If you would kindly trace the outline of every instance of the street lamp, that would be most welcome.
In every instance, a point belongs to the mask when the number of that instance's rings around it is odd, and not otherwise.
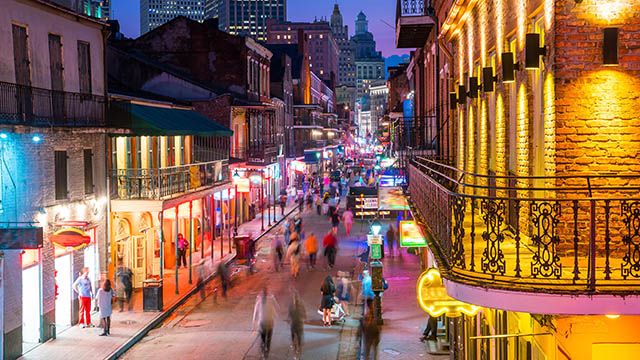
[[[271,181],[271,177],[269,172],[267,170],[269,169],[265,169],[262,171],[267,171],[266,179],[267,181],[267,202],[268,214],[267,212],[268,218],[268,225],[270,228],[271,224],[271,207],[269,203],[270,201],[270,197],[268,193],[270,192],[271,187],[270,185]]]
[[[371,226],[371,230],[374,235],[379,235],[381,228],[382,230],[382,225],[378,219],[377,218],[372,222]]]
[[[238,232],[238,185],[237,183],[240,178],[240,177],[237,170],[235,170],[235,172],[233,176],[233,180],[235,187],[234,191],[235,201],[234,222],[234,236],[237,236]]]

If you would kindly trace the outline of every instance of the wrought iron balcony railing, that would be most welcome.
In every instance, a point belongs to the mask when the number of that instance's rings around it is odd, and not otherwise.
[[[432,18],[426,15],[425,0],[397,0],[396,9],[396,44],[398,48],[418,48],[424,46],[429,33],[434,26],[434,22]]]
[[[411,163],[409,171],[411,202],[418,211],[420,221],[425,225],[432,240],[429,244],[439,260],[444,276],[454,281],[492,288],[571,294],[579,293],[596,294],[601,293],[621,295],[640,292],[640,175],[564,176],[547,177],[537,176],[526,177],[481,175],[473,174],[418,156]]]
[[[259,145],[250,146],[247,150],[247,159],[249,163],[258,164],[270,164],[275,162],[278,154],[278,147],[272,144],[261,144]]]
[[[228,160],[214,161],[162,168],[142,169],[120,169],[112,171],[111,192],[112,198],[119,199],[147,199],[160,200],[224,183],[229,180]]]
[[[106,127],[105,110],[106,103],[104,96],[50,90],[4,82],[0,82],[0,123],[6,124],[45,127],[55,126],[68,127]]]

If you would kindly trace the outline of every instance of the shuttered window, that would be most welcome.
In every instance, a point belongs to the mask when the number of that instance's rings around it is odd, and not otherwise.
[[[91,94],[92,89],[91,86],[91,72],[90,49],[90,44],[82,41],[78,41],[78,55],[79,77],[79,92],[85,94]]]
[[[91,149],[84,149],[83,153],[84,161],[84,180],[85,194],[94,194],[93,169],[93,154]]]
[[[67,199],[68,194],[67,179],[67,151],[55,151],[55,196],[56,200]]]

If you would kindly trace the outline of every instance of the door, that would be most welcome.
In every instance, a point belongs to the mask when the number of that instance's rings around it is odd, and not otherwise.
[[[40,342],[40,301],[41,297],[40,290],[40,265],[36,264],[22,270],[22,323],[23,343],[25,343],[27,348]],[[69,306],[70,309],[70,301]]]
[[[31,118],[33,113],[33,104],[31,88],[30,65],[28,49],[28,37],[26,27],[13,24],[12,27],[15,77],[16,85],[16,113],[21,114],[21,118],[15,119],[24,121]]]
[[[146,279],[146,258],[145,254],[146,244],[146,236],[144,235],[131,236],[131,261],[132,259],[131,267],[133,274],[133,283],[135,288],[142,287],[142,281]]]
[[[49,34],[49,49],[50,65],[51,85],[52,95],[51,102],[53,118],[58,121],[64,119],[65,115],[65,109],[63,75],[62,52],[62,47],[61,38],[59,35]]]
[[[55,259],[55,269],[56,271],[55,280],[58,287],[58,295],[55,301],[55,320],[58,333],[67,327],[71,326],[72,296],[73,291],[72,286],[74,280],[72,277],[71,254],[60,256]]]

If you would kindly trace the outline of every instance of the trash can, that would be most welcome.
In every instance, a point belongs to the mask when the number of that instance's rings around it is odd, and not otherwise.
[[[143,311],[163,311],[163,288],[162,279],[147,279],[143,281]]]
[[[242,260],[246,260],[250,257],[249,250],[250,250],[249,245],[249,241],[252,241],[248,235],[239,235],[234,237],[234,241],[236,250],[236,259]]]

